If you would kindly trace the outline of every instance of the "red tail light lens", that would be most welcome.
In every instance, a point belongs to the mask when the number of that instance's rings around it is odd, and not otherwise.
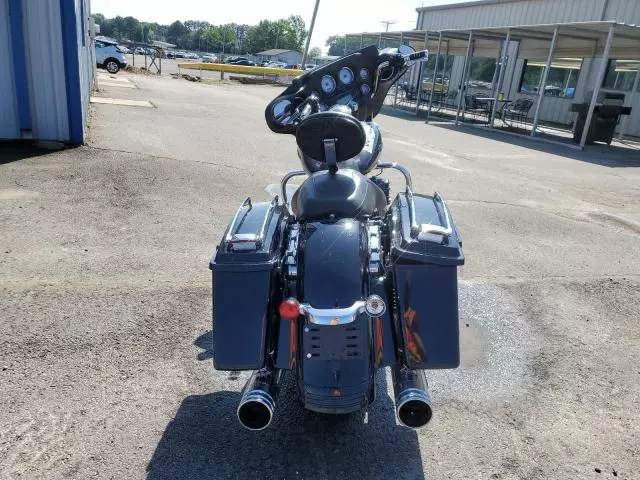
[[[279,313],[282,318],[289,320],[296,320],[300,314],[300,305],[296,299],[290,298],[282,302],[279,307]]]

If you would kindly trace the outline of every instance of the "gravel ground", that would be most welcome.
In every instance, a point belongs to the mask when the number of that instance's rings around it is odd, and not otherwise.
[[[380,117],[387,161],[400,161],[412,169],[416,190],[428,193],[437,187],[448,200],[464,239],[467,264],[461,270],[460,291],[462,362],[460,369],[428,372],[435,406],[435,419],[419,433],[396,426],[388,372],[379,373],[379,398],[366,414],[329,418],[304,411],[292,397],[296,386],[287,378],[272,427],[260,433],[248,433],[236,422],[235,411],[247,372],[236,376],[214,371],[211,358],[209,258],[232,213],[247,194],[265,200],[265,186],[277,184],[284,171],[298,168],[294,139],[269,133],[263,121],[263,107],[280,89],[265,86],[209,85],[120,73],[135,82],[137,89],[106,87],[98,95],[153,101],[156,109],[94,105],[88,146],[55,152],[8,147],[0,151],[0,301],[3,331],[0,341],[0,478],[200,479],[205,478],[331,479],[342,478],[427,479],[545,479],[640,478],[640,329],[640,236],[632,220],[640,213],[640,159],[636,152],[599,149],[581,153],[500,137],[482,138],[475,131],[428,124],[388,112]]]

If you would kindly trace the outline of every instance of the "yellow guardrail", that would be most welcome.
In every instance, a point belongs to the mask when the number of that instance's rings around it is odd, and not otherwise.
[[[240,73],[256,75],[273,75],[298,76],[304,73],[303,70],[275,68],[254,66],[249,66],[228,64],[202,63],[190,62],[188,63],[179,63],[178,66],[181,69],[206,70],[211,71],[216,71],[234,73]]]

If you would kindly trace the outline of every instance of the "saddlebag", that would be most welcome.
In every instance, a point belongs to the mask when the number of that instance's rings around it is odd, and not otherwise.
[[[278,284],[277,268],[281,253],[281,244],[285,222],[282,209],[276,202],[252,204],[249,197],[239,209],[230,224],[210,264],[213,281],[213,356],[215,369],[224,370],[248,370],[261,368],[265,362],[265,353],[271,327],[273,305],[280,300],[275,299],[272,286]]]
[[[404,361],[410,369],[456,368],[459,364],[459,335],[458,312],[457,267],[465,263],[461,239],[444,202],[437,193],[433,196],[413,195],[415,218],[413,229],[411,223],[410,197],[403,193],[397,195],[390,212],[391,242],[390,260],[393,266],[395,292],[398,298],[398,328],[404,344]]]

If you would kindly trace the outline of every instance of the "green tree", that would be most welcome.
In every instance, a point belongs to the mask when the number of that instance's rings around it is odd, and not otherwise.
[[[345,36],[341,35],[334,35],[327,38],[325,45],[329,47],[328,51],[328,55],[337,56],[342,56],[360,49],[361,41],[359,37],[347,37],[347,41],[345,44]],[[372,44],[364,42],[362,46],[366,46]]]
[[[310,49],[308,53],[308,58],[310,59],[314,59],[320,57],[322,53],[321,49],[318,47],[314,47]]]
[[[187,37],[189,30],[183,23],[179,21],[174,21],[167,29],[167,34],[166,32],[167,42],[175,44],[180,48],[186,48]]]

